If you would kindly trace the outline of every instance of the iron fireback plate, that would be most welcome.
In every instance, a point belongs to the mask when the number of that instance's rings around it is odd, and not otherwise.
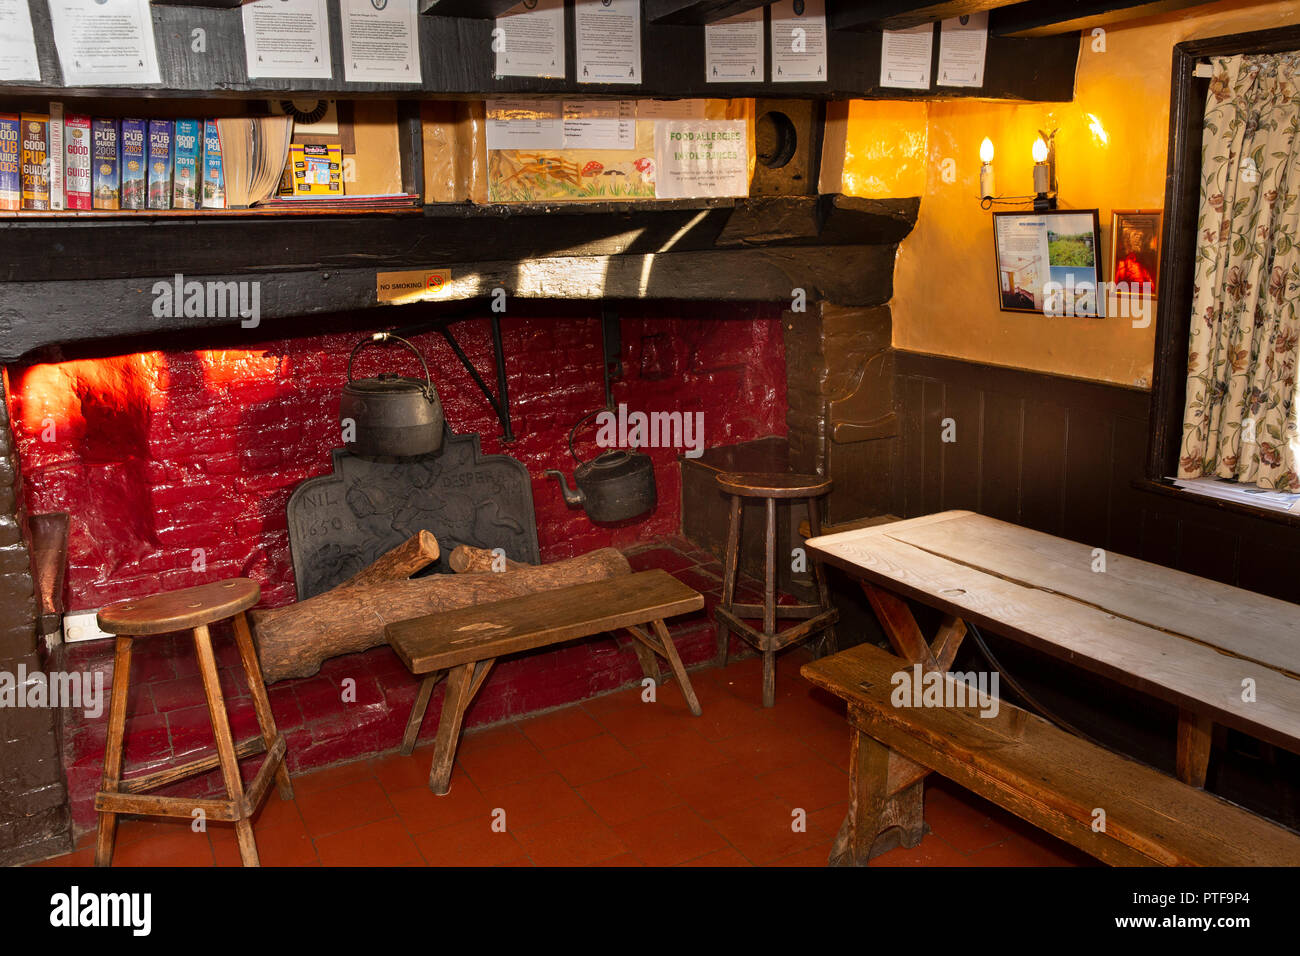
[[[341,449],[333,450],[333,473],[306,480],[293,491],[287,506],[290,546],[299,601],[335,587],[423,529],[435,534],[441,556],[430,571],[447,572],[446,558],[458,544],[503,549],[510,559],[536,564],[540,559],[530,477],[523,463],[507,455],[482,455],[479,434],[454,435],[448,428],[440,452],[409,461],[361,458]]]

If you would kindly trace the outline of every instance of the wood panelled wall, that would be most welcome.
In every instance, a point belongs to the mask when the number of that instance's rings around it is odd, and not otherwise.
[[[1148,393],[1128,388],[899,351],[895,356],[895,402],[900,418],[900,436],[895,440],[893,498],[886,510],[907,517],[948,509],[966,509],[1284,599],[1300,603],[1300,525],[1251,516],[1177,493],[1143,486],[1148,437]],[[954,441],[944,442],[945,423]]]

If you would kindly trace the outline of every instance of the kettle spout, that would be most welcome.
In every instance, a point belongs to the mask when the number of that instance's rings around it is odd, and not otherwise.
[[[585,503],[585,496],[581,491],[569,487],[562,472],[553,469],[542,472],[544,476],[556,478],[559,483],[563,498],[568,507],[581,506]]]

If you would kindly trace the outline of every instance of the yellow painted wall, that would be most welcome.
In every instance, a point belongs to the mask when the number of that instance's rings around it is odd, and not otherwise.
[[[1110,217],[1112,208],[1160,208],[1164,202],[1172,46],[1181,41],[1300,23],[1300,3],[1228,1],[1116,25],[1106,30],[1104,52],[1094,51],[1092,37],[1083,37],[1073,103],[1025,104],[957,100],[930,102],[924,124],[928,158],[918,224],[899,249],[892,302],[894,344],[896,348],[1148,388],[1154,352],[1154,325],[1136,330],[1128,318],[1053,318],[998,310],[991,218],[978,202],[979,145],[986,135],[995,145],[996,191],[1006,196],[1031,194],[1031,148],[1037,129],[1055,127],[1060,208],[1100,209],[1104,266],[1110,270]],[[868,145],[875,137],[871,103],[859,103],[848,115],[844,190],[877,197],[872,155]],[[894,109],[881,116],[888,140],[899,141],[899,113]],[[943,182],[943,162],[954,160],[955,182]]]

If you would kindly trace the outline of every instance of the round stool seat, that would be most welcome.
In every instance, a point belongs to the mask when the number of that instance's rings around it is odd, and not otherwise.
[[[829,492],[832,486],[831,479],[815,475],[791,473],[719,473],[716,479],[722,490],[730,494],[750,497],[778,499],[819,497]]]
[[[228,618],[253,606],[260,598],[260,589],[258,583],[246,578],[235,578],[174,591],[166,592],[139,599],[130,599],[107,606],[98,612],[97,619],[100,629],[111,634],[142,636],[195,628]]]

